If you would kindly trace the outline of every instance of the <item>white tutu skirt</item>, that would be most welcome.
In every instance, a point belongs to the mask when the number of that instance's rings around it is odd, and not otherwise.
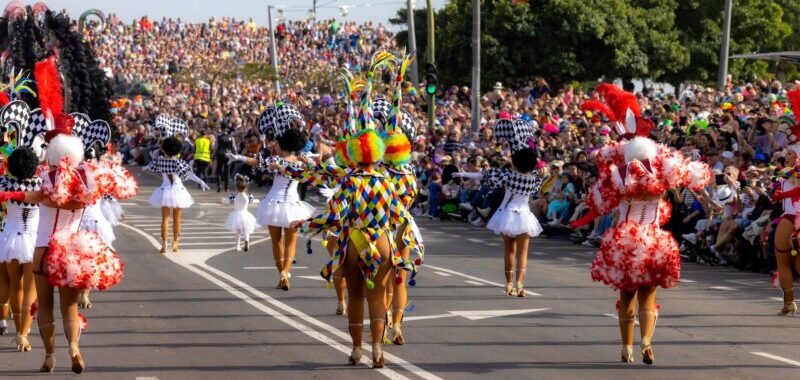
[[[537,219],[530,210],[522,209],[508,209],[502,208],[497,210],[487,224],[487,228],[491,230],[496,234],[511,237],[515,237],[523,234],[527,234],[531,237],[537,237],[543,230]]]
[[[195,202],[188,191],[183,185],[174,185],[172,186],[162,186],[155,189],[149,200],[152,207],[159,208],[165,207],[170,208],[178,208],[183,209],[191,207]]]
[[[89,231],[96,232],[104,243],[110,246],[115,239],[115,235],[113,231],[113,228],[108,220],[100,219],[91,218],[91,217],[89,218],[84,218],[81,220],[80,229],[82,231]]]
[[[230,231],[249,235],[253,233],[257,226],[256,217],[246,210],[235,210],[228,215],[225,225]]]
[[[295,201],[265,200],[259,206],[256,212],[256,219],[259,226],[268,226],[288,228],[291,222],[301,220],[306,220],[313,216],[314,207],[307,203],[299,200]]]
[[[21,264],[31,263],[33,259],[33,253],[35,248],[36,238],[36,232],[30,233],[17,233],[16,231],[6,230],[0,234],[0,263],[7,263],[16,260]]]
[[[109,200],[103,199],[100,203],[100,209],[102,214],[105,218],[112,226],[116,226],[120,224],[124,219],[124,212],[119,203],[116,199]]]

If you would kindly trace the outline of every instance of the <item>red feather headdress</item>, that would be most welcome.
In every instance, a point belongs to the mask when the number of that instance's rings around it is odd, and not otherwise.
[[[641,116],[641,110],[635,95],[625,91],[615,85],[608,83],[602,83],[596,87],[596,92],[602,96],[604,104],[601,102],[592,100],[584,102],[581,107],[584,111],[588,109],[605,114],[614,125],[619,135],[627,138],[631,138],[635,136],[648,137],[654,126],[653,122]]]
[[[796,89],[787,92],[787,96],[789,100],[795,119],[796,123],[793,127],[790,128],[791,133],[792,134],[788,136],[792,144],[800,143],[800,89]]]

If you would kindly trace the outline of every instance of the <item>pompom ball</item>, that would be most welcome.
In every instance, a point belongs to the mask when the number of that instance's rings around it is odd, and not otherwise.
[[[393,166],[400,166],[408,164],[411,160],[411,151],[412,147],[408,137],[403,133],[394,131],[392,132],[385,132],[383,135],[383,140],[385,147],[384,162],[385,162]]]
[[[383,159],[385,150],[385,146],[383,141],[377,133],[373,129],[369,129],[359,132],[347,141],[347,153],[353,164],[373,164]]]

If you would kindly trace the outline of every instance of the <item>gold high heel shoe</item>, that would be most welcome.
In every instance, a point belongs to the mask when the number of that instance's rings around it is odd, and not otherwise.
[[[71,368],[74,373],[78,374],[82,373],[85,364],[78,347],[77,343],[70,343],[69,349],[69,353],[71,358],[72,364]]]
[[[621,362],[624,363],[631,363],[634,361],[632,345],[626,345],[622,347],[621,356]]]
[[[393,330],[393,334],[392,343],[396,345],[404,345],[405,342],[401,327],[402,326],[398,323],[393,326],[392,332]]]
[[[372,351],[373,361],[372,368],[384,368],[384,358],[382,348],[382,344],[378,343],[372,343]]]
[[[640,347],[641,347],[643,357],[643,361],[645,364],[652,365],[654,362],[654,351],[653,353],[651,338],[647,337],[643,337]]]
[[[179,244],[180,238],[175,238],[173,241],[172,245],[172,249],[173,253],[178,253],[179,251]]]
[[[289,278],[288,274],[286,272],[282,272],[281,274],[281,278],[279,282],[279,288],[285,291],[287,291],[290,289]]]
[[[518,297],[525,297],[526,295],[525,291],[521,282],[517,282],[516,286],[517,296]]]
[[[513,296],[515,292],[513,284],[514,283],[508,282],[505,287],[504,294],[508,296]]]
[[[345,315],[346,313],[346,303],[344,300],[339,302],[338,303],[336,311],[336,315]]]
[[[784,302],[784,306],[778,314],[779,315],[787,316],[786,315],[796,316],[797,312],[797,306],[794,300],[790,302]]]
[[[167,253],[167,248],[168,244],[167,240],[162,240],[162,248],[160,249],[160,253],[164,254]]]
[[[89,298],[89,292],[88,290],[84,290],[79,293],[78,307],[81,308],[87,309],[91,309],[93,306]]]
[[[44,373],[53,373],[56,365],[56,361],[55,354],[46,354],[46,357],[44,362],[42,366],[39,371],[39,372]]]
[[[26,335],[17,334],[15,338],[13,340],[14,343],[16,343],[16,348],[18,352],[27,352],[31,351],[32,347]]]
[[[357,365],[360,361],[363,355],[363,351],[362,347],[354,347],[348,359],[349,359],[349,364],[352,366]]]

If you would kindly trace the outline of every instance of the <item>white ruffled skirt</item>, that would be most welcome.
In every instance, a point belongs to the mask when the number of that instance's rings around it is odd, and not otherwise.
[[[36,232],[20,232],[9,230],[0,233],[0,263],[7,263],[16,260],[21,264],[31,263],[33,259],[33,253],[35,248],[36,238]]]
[[[537,237],[543,230],[535,215],[530,210],[522,209],[512,209],[502,208],[497,210],[487,224],[487,228],[496,234],[511,237],[515,237],[523,234],[527,234],[531,237]]]
[[[162,186],[155,189],[149,200],[152,207],[159,208],[165,207],[170,208],[178,208],[183,209],[191,207],[194,203],[194,200],[186,188],[182,185],[173,184],[172,186]]]
[[[100,201],[100,209],[103,216],[112,226],[116,226],[120,224],[124,219],[124,212],[117,200],[113,198],[109,200],[104,198]]]
[[[257,226],[256,217],[246,210],[235,210],[229,214],[226,220],[226,228],[233,232],[250,235],[254,232]]]
[[[85,217],[81,220],[80,229],[82,231],[89,231],[96,232],[104,243],[108,245],[111,245],[115,239],[113,228],[109,222],[103,218],[97,218],[89,216],[90,217]]]
[[[261,202],[256,212],[256,220],[258,225],[263,226],[269,226],[287,228],[295,221],[308,219],[313,216],[314,207],[302,200],[290,201],[273,200],[265,200]]]

